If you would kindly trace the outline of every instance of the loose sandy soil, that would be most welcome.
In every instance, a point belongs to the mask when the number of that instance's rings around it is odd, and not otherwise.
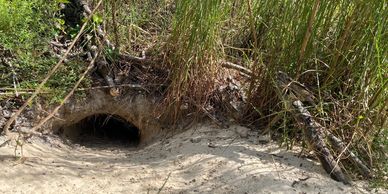
[[[31,143],[24,145],[24,154],[25,158],[17,161],[13,157],[14,147],[10,145],[0,148],[0,193],[159,193],[223,193],[360,193],[369,192],[364,183],[358,181],[352,186],[346,186],[331,179],[322,169],[317,162],[306,158],[298,158],[298,151],[287,151],[283,148],[279,148],[275,143],[260,144],[254,134],[250,132],[249,138],[241,138],[234,131],[244,129],[239,126],[233,126],[228,129],[221,129],[208,125],[196,126],[183,133],[158,141],[139,150],[96,144],[90,147],[66,144],[56,137],[31,138]]]

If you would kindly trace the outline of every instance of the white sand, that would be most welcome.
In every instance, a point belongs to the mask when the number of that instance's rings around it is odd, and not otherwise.
[[[33,142],[24,146],[25,161],[15,161],[13,155],[14,149],[11,145],[0,148],[0,193],[145,193],[157,193],[161,188],[161,193],[333,193],[360,193],[367,192],[364,188],[365,183],[357,182],[351,187],[332,180],[322,169],[317,162],[304,158],[297,158],[298,152],[294,151],[287,151],[273,143],[264,144],[256,143],[256,138],[251,133],[249,138],[245,139],[236,135],[235,130],[242,127],[234,126],[228,129],[220,129],[207,125],[203,125],[166,139],[158,141],[140,150],[118,149],[87,148],[80,146],[67,146],[57,139],[53,139],[48,143],[42,139],[34,138]]]

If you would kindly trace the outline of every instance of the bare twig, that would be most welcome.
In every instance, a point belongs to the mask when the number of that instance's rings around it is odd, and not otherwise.
[[[233,69],[238,71],[248,76],[249,78],[253,76],[253,75],[252,71],[247,68],[243,67],[244,66],[239,65],[229,62],[224,61],[222,62],[221,63],[221,64],[223,67]]]
[[[13,88],[3,87],[5,88],[0,88],[0,91],[12,91],[15,89]],[[20,91],[35,91],[35,89],[21,88],[17,89]]]
[[[32,94],[35,92],[22,91],[18,91],[20,92],[15,93],[17,92],[0,92],[0,96],[4,95],[5,96],[11,96],[16,95],[14,96],[18,97],[18,95],[23,94]],[[41,92],[38,94],[46,94],[49,92]]]
[[[19,96],[20,92],[19,94],[18,89],[19,84],[18,82],[17,75],[13,66],[11,62],[6,58],[5,59],[4,57],[3,62],[6,64],[10,67],[12,72],[13,88],[12,90],[16,91],[15,92],[16,97]]]
[[[122,85],[108,86],[110,85],[106,86],[101,86],[86,88],[80,88],[75,91],[84,91],[98,89],[105,89],[115,87],[117,88],[122,87],[126,87],[136,89],[144,90],[148,92],[148,93],[151,92],[144,87],[149,86],[151,85],[130,84],[120,84]],[[163,84],[155,84],[155,86],[163,86]]]
[[[164,188],[172,173],[173,172],[170,172],[167,177],[163,184],[159,189],[157,193],[158,194],[160,194],[163,189]]]

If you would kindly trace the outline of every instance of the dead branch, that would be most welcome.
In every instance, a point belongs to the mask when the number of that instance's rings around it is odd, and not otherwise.
[[[296,109],[298,113],[294,113],[296,119],[305,125],[305,135],[309,145],[310,145],[321,162],[322,165],[328,174],[329,173],[332,178],[345,184],[351,184],[347,178],[332,155],[328,146],[324,140],[324,136],[323,131],[325,130],[319,123],[314,120],[309,111],[305,108],[300,100],[297,100],[292,103]]]
[[[293,108],[288,107],[287,109],[291,111],[297,121],[305,126],[304,130],[304,134],[308,143],[313,150],[316,156],[317,156],[326,172],[329,173],[332,178],[345,184],[350,184],[350,182],[341,169],[331,153],[329,148],[325,141],[325,133],[324,135],[325,128],[315,121],[308,110],[304,107],[302,102],[298,97],[298,86],[290,89],[290,85],[294,84],[292,79],[282,72],[279,72],[277,79],[278,85],[283,91],[284,96],[281,97],[292,103]]]
[[[348,149],[342,141],[334,135],[330,133],[327,133],[327,135],[331,144],[338,152],[342,152],[344,151],[345,153],[354,164],[359,167],[359,169],[362,175],[367,178],[372,178],[372,174],[370,170],[352,151]]]
[[[92,15],[93,12],[91,10],[88,5],[87,1],[83,0],[79,0],[79,4],[82,5],[84,10],[87,15]]]
[[[146,59],[145,51],[142,52],[142,57],[138,57],[123,53],[121,53],[119,57],[121,60],[137,63],[141,64],[148,63],[152,62]]]

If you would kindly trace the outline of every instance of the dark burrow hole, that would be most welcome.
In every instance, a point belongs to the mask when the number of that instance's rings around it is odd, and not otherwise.
[[[117,115],[105,114],[94,114],[96,115],[89,116],[83,119],[76,123],[62,128],[60,131],[64,137],[70,140],[74,143],[91,147],[92,146],[100,146],[105,147],[114,145],[117,146],[128,146],[135,147],[139,145],[140,141],[140,132],[138,128],[134,125],[126,120]]]

